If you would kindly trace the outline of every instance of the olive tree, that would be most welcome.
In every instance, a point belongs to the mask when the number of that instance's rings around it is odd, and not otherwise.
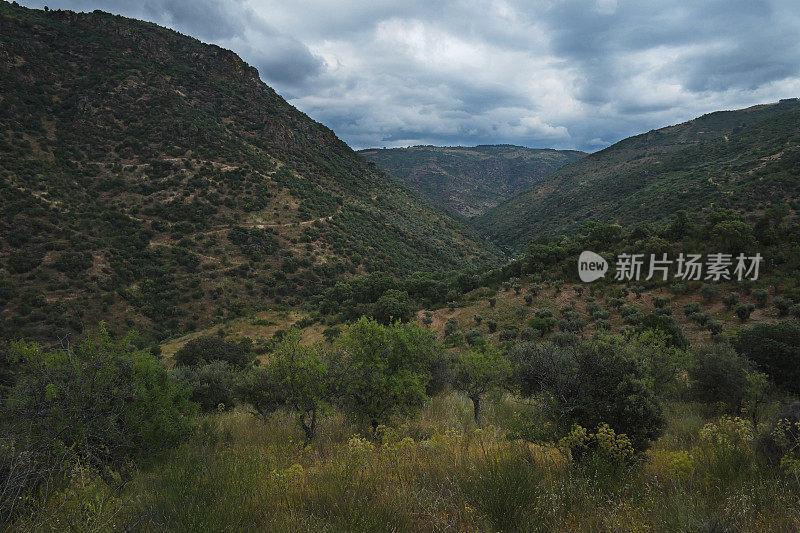
[[[387,326],[381,325],[373,319],[363,317],[345,329],[333,345],[331,355],[337,392],[343,405],[355,418],[368,424],[374,430],[380,424],[388,422],[393,415],[414,413],[424,403],[432,369],[442,354],[434,335],[430,330],[406,323],[396,322]]]
[[[501,386],[507,379],[510,368],[508,361],[499,349],[486,342],[477,343],[470,349],[460,355],[456,361],[453,387],[462,392],[472,401],[474,420],[478,425],[481,421],[481,401],[487,394]]]

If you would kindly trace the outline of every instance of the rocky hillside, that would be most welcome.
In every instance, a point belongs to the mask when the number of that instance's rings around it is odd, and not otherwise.
[[[482,213],[549,175],[557,169],[586,155],[582,152],[569,150],[535,149],[509,145],[484,145],[473,147],[451,147],[417,146],[406,148],[360,150],[359,153],[423,196],[464,216],[471,217]]]
[[[518,249],[535,237],[573,230],[584,220],[628,224],[667,222],[678,210],[686,210],[698,221],[713,207],[730,207],[751,218],[757,217],[770,205],[786,201],[796,212],[800,206],[800,100],[790,99],[740,110],[715,112],[685,123],[656,130],[629,138],[562,168],[547,178],[473,220],[475,227],[502,245]]]
[[[51,340],[105,319],[112,327],[135,327],[155,337],[186,331],[253,306],[268,303],[298,304],[344,276],[378,270],[400,275],[414,270],[459,268],[492,262],[498,256],[465,224],[418,197],[353,152],[328,129],[292,107],[259,79],[258,72],[231,52],[151,24],[100,12],[38,11],[0,2],[0,257],[1,337],[33,336]]]

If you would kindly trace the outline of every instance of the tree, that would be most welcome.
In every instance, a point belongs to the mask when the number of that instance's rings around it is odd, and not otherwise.
[[[300,344],[301,332],[293,327],[283,338],[280,344],[275,348],[268,366],[272,379],[277,380],[277,387],[284,391],[286,404],[298,414],[298,423],[309,441],[313,439],[316,433],[318,416],[328,410],[333,395],[328,363],[323,355],[321,345],[305,346]]]
[[[320,416],[328,412],[335,395],[331,374],[330,360],[324,355],[322,346],[318,344],[307,346],[300,344],[301,332],[295,327],[284,334],[272,352],[270,362],[262,368],[252,369],[243,377],[240,392],[242,399],[251,404],[262,417],[266,418],[281,407],[287,407],[298,414],[298,425],[309,442],[313,440],[316,434]]]
[[[502,385],[508,377],[510,366],[507,359],[503,355],[500,349],[492,346],[486,342],[477,344],[469,350],[459,355],[454,374],[454,387],[465,394],[472,401],[475,424],[480,424],[481,416],[481,401],[488,393]]]
[[[737,352],[753,361],[758,369],[766,373],[774,383],[778,387],[795,394],[800,393],[800,324],[788,321],[771,324],[759,324],[740,331],[733,344]]]
[[[432,331],[405,323],[397,322],[385,327],[372,319],[363,317],[347,327],[333,345],[331,356],[334,367],[334,379],[344,405],[356,419],[367,422],[373,430],[380,424],[385,423],[395,414],[410,414],[416,411],[426,399],[426,388],[431,378],[431,369],[440,359],[440,350]]]
[[[174,358],[176,366],[194,366],[203,365],[215,361],[224,361],[232,366],[242,368],[251,361],[251,355],[244,344],[228,341],[217,337],[205,336],[191,340],[176,352]]]

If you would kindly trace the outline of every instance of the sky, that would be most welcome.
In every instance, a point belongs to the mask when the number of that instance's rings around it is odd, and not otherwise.
[[[353,148],[440,145],[512,144],[540,148],[599,150],[625,137],[681,122],[715,110],[733,109],[800,96],[800,11],[795,0],[590,0],[582,1],[532,0],[442,1],[262,0],[22,0],[22,5],[88,11],[99,9],[160,24],[232,50],[259,70],[260,77],[293,105],[333,130]]]

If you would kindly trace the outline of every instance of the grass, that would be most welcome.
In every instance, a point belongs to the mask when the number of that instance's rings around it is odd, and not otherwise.
[[[530,407],[505,396],[486,403],[485,426],[477,429],[472,421],[468,399],[450,392],[431,399],[419,415],[382,430],[374,442],[360,436],[363,432],[338,413],[324,420],[317,440],[306,446],[292,416],[282,412],[267,420],[258,419],[244,409],[206,415],[194,439],[144,468],[117,493],[95,476],[76,477],[68,488],[39,509],[20,529],[45,530],[130,529],[144,531],[211,531],[228,530],[313,531],[747,531],[757,530],[794,531],[800,529],[800,484],[796,477],[761,462],[752,445],[752,432],[739,439],[730,436],[748,425],[743,421],[719,420],[707,406],[685,403],[670,404],[667,433],[638,461],[628,466],[611,465],[597,459],[576,463],[551,444],[506,439],[508,426],[517,412]]]

